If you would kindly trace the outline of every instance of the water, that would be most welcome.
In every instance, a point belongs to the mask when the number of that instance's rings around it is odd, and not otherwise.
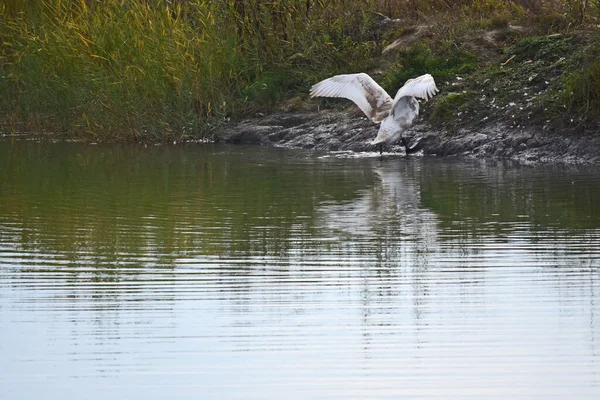
[[[600,177],[597,169],[556,166],[526,167],[489,162],[397,157],[359,157],[250,147],[190,146],[113,147],[6,141],[0,143],[0,382],[2,399],[67,398],[104,399],[399,399],[596,399],[600,394]]]

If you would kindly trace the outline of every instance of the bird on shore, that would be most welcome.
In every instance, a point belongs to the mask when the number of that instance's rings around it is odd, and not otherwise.
[[[337,97],[352,100],[374,123],[381,123],[377,136],[370,144],[379,146],[379,152],[382,153],[384,144],[391,144],[401,140],[408,155],[411,151],[403,134],[413,123],[419,112],[419,104],[417,97],[427,100],[438,92],[434,79],[429,73],[409,80],[401,87],[393,98],[366,73],[336,75],[312,86],[310,93],[311,97]]]

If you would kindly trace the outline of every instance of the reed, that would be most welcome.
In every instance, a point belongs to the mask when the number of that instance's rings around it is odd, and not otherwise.
[[[6,27],[0,33],[0,109],[4,126],[12,129],[60,132],[103,140],[124,139],[147,140],[196,135],[210,124],[254,106],[256,100],[268,102],[304,83],[316,70],[333,70],[344,64],[358,64],[369,57],[352,57],[352,52],[369,51],[369,46],[357,44],[362,33],[340,19],[342,8],[352,9],[350,2],[342,1],[313,10],[310,2],[286,1],[270,4],[259,1],[141,1],[109,0],[102,2],[79,0],[52,0],[23,2],[12,0],[0,6],[0,17]],[[359,14],[358,26],[364,27],[363,14]],[[363,3],[354,1],[354,7],[363,7]]]
[[[463,0],[452,2],[445,0],[394,1],[382,0],[283,0],[275,2],[256,0],[106,0],[101,2],[89,0],[5,0],[0,10],[0,130],[48,132],[97,140],[162,140],[200,136],[224,119],[268,107],[278,100],[307,90],[311,83],[333,73],[367,70],[379,54],[381,41],[379,23],[381,14],[402,19],[406,24],[427,23],[435,27],[437,36],[444,38],[446,50],[450,41],[474,25],[503,24],[514,18],[534,20],[557,29],[557,18],[570,30],[575,24],[597,23],[600,12],[599,2],[594,0],[529,0],[511,1],[489,0]],[[431,49],[421,48],[418,61],[427,66],[436,65],[441,69],[474,64],[460,53],[446,65],[440,62],[440,54],[430,54]],[[587,77],[587,86],[579,92],[596,90],[595,80]],[[405,76],[390,74],[387,79],[394,85]]]
[[[579,61],[577,59],[577,68],[574,68],[564,79],[563,101],[571,113],[584,118],[590,115],[600,116],[600,35],[597,33],[595,39],[581,52]]]

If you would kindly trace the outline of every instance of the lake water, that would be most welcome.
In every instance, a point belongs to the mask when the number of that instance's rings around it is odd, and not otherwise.
[[[236,146],[196,145],[176,146],[106,146],[0,141],[0,387],[2,399],[449,399],[600,399],[600,169],[564,166],[520,166],[497,162],[452,159],[358,156]]]

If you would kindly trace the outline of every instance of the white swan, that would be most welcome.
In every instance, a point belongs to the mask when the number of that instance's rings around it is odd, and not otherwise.
[[[414,118],[419,114],[419,104],[416,98],[427,100],[438,92],[434,79],[429,73],[409,80],[398,91],[393,100],[366,72],[357,74],[349,74],[337,75],[322,81],[312,86],[310,93],[311,97],[338,97],[350,99],[375,123],[381,123],[377,136],[370,144],[379,145],[380,154],[384,143],[393,143],[401,139],[408,153],[411,152],[402,133],[412,125]]]

